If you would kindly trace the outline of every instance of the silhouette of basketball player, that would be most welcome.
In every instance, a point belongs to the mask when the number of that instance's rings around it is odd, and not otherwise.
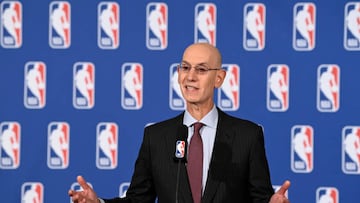
[[[107,124],[105,129],[102,130],[99,135],[98,140],[99,145],[102,150],[107,157],[111,160],[111,161],[113,165],[116,161],[117,143],[115,132],[115,130],[111,124]]]
[[[150,13],[148,17],[149,26],[154,35],[160,40],[162,46],[166,44],[166,40],[165,33],[167,28],[167,24],[165,16],[161,9],[162,9],[162,5],[156,5],[156,8],[150,12]]]
[[[227,71],[226,76],[224,80],[223,84],[221,88],[225,95],[229,98],[234,102],[233,106],[238,106],[238,98],[239,86],[238,82],[237,77],[240,77],[236,74],[238,74],[235,68],[231,66],[230,66],[228,70]]]
[[[309,135],[310,132],[309,132],[308,128],[304,127],[302,127],[300,131],[295,136],[293,140],[293,143],[294,149],[297,154],[300,158],[300,159],[306,163],[306,169],[308,169],[312,168],[311,163],[311,159],[310,155],[312,152],[312,146]]]
[[[68,159],[67,161],[68,156],[69,142],[68,137],[65,131],[66,131],[66,126],[63,124],[58,124],[56,129],[54,129],[49,137],[51,149],[53,149],[53,150],[57,156],[61,158],[62,163],[66,166],[68,163]]]
[[[288,90],[288,85],[285,76],[283,72],[283,67],[278,67],[275,72],[272,73],[269,79],[270,85],[270,90],[281,103],[283,109],[287,107],[288,103],[287,105],[286,99]]]
[[[20,12],[18,6],[20,6],[16,3],[10,3],[10,7],[4,10],[2,18],[3,18],[3,25],[6,30],[15,40],[18,45],[21,41],[20,30],[22,26]]]
[[[94,82],[93,77],[90,73],[88,69],[90,69],[87,64],[84,64],[82,68],[77,71],[75,76],[76,86],[76,87],[81,94],[85,97],[87,102],[88,102],[89,106],[92,106],[93,104],[93,100]]]
[[[326,72],[322,73],[319,80],[320,80],[320,90],[331,103],[334,109],[336,109],[338,106],[337,98],[336,96],[339,90],[338,81],[337,81],[334,73],[335,69],[331,66],[327,68]]]
[[[214,44],[214,36],[215,28],[214,16],[213,16],[215,11],[210,9],[212,9],[214,8],[210,5],[205,5],[203,10],[202,10],[199,12],[196,20],[197,26],[202,35],[207,39],[210,44]]]
[[[346,17],[347,26],[350,31],[359,42],[360,40],[360,3],[356,3],[354,9],[350,11]]]
[[[344,144],[345,151],[352,161],[356,164],[357,168],[357,172],[360,172],[360,129],[354,127],[351,132],[351,133],[347,135],[345,139],[343,144]]]
[[[263,47],[263,37],[265,37],[261,34],[264,32],[265,26],[261,15],[259,10],[260,6],[258,5],[254,5],[253,10],[249,11],[246,16],[246,25],[247,29],[254,38],[258,43],[260,47]]]
[[[140,105],[142,101],[141,100],[141,95],[140,95],[142,88],[141,77],[139,72],[138,74],[138,67],[135,66],[137,65],[133,65],[130,70],[127,71],[124,75],[124,82],[125,88],[130,95],[131,97],[135,99],[137,105]]]
[[[106,9],[101,12],[100,17],[100,23],[102,30],[107,34],[105,35],[109,36],[112,41],[113,44],[116,45],[118,44],[118,35],[117,37],[118,29],[119,29],[117,15],[114,11],[114,8],[112,8],[116,6],[108,2]]]
[[[15,124],[11,123],[7,126],[9,127],[2,132],[2,136],[0,137],[1,141],[2,148],[11,159],[14,163],[12,164],[16,166],[19,164],[19,158],[18,160],[19,155],[19,151],[20,143],[19,145],[20,140],[18,132],[19,130]]]
[[[310,47],[313,47],[314,43],[314,38],[313,40],[312,33],[313,33],[315,28],[314,21],[309,10],[309,9],[311,5],[307,4],[306,3],[303,7],[303,9],[297,13],[295,20],[297,29],[301,35],[308,43]]]
[[[69,14],[65,12],[68,11],[67,5],[64,3],[58,3],[59,7],[53,10],[51,17],[52,26],[55,30],[58,35],[63,39],[65,44],[68,45],[70,42],[69,30],[70,28],[70,23]]]

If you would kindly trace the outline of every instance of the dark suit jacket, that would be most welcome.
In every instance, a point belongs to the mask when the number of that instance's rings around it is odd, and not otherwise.
[[[204,193],[202,199],[202,203],[230,203],[234,202],[239,203],[268,203],[271,196],[274,193],[270,179],[269,170],[264,147],[264,143],[263,132],[261,127],[249,121],[236,118],[228,115],[218,109],[219,117],[215,142]],[[176,134],[177,128],[183,124],[183,118],[184,112],[176,117],[147,127],[145,128],[143,140],[135,166],[134,173],[125,199],[117,198],[105,201],[108,203],[123,202],[154,202],[157,197],[159,203],[171,203],[176,202],[175,197],[178,165],[178,161],[174,160],[175,144],[178,138]],[[178,203],[192,203],[192,198],[186,168],[186,164],[182,163],[180,169],[180,178],[178,196]]]

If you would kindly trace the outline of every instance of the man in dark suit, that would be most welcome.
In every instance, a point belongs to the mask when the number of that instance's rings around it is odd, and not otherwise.
[[[286,180],[278,192],[274,193],[271,183],[269,169],[265,153],[263,132],[260,126],[250,121],[237,118],[228,115],[216,107],[214,103],[214,89],[221,87],[226,75],[226,71],[221,69],[222,61],[221,55],[217,48],[207,43],[195,43],[186,48],[181,62],[178,68],[178,80],[183,96],[186,101],[186,111],[171,119],[154,124],[145,128],[143,140],[135,166],[133,177],[125,198],[99,199],[96,194],[81,176],[76,179],[84,190],[80,192],[70,190],[69,194],[75,203],[93,203],[104,202],[108,203],[129,202],[154,202],[157,197],[159,203],[181,202],[186,203],[230,203],[234,202],[241,203],[289,203],[289,200],[284,196],[291,183]],[[187,143],[189,143],[188,162],[174,159],[174,149],[176,141],[181,140],[182,134],[188,134]],[[194,123],[202,123],[199,131],[202,157],[193,163],[189,153],[196,149],[191,149],[194,127]],[[194,171],[198,174],[193,177],[191,168],[198,164],[197,162],[201,163],[200,168]],[[198,178],[198,185],[194,187],[193,182]],[[178,130],[185,126],[185,130]]]

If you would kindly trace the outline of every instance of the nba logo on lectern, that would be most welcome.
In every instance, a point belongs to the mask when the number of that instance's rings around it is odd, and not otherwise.
[[[297,125],[292,127],[291,132],[291,169],[296,173],[308,173],[312,171],[313,169],[313,145],[314,147],[313,138],[313,129],[311,126],[305,125]]]
[[[17,48],[21,47],[22,43],[22,34],[23,30],[22,26],[23,22],[22,10],[22,6],[21,2],[17,1],[3,1],[1,4],[1,9],[0,13],[1,19],[0,25],[1,25],[0,35],[1,43],[2,47],[7,48]]]
[[[68,167],[69,163],[70,141],[70,129],[69,125],[65,122],[51,122],[48,126],[48,139],[47,164],[49,168],[54,169],[65,169]]]
[[[332,187],[318,187],[316,191],[316,203],[339,203],[339,193],[337,189],[338,188]]]
[[[68,2],[64,1],[55,1],[50,4],[49,13],[49,44],[51,48],[58,49],[64,49],[70,47],[71,41],[71,10],[70,5]]]
[[[289,69],[287,65],[283,64],[273,64],[268,67],[267,80],[267,107],[269,111],[279,112],[283,112],[287,110],[289,105]]]
[[[211,45],[216,46],[216,41],[217,19],[217,14],[216,16],[217,9],[215,5],[211,3],[198,3],[195,8],[195,23],[194,21],[195,29],[195,37],[194,41],[197,42],[203,42],[213,44]]]
[[[348,2],[345,7],[344,28],[344,46],[346,50],[352,51],[356,51],[360,50],[360,37],[359,26],[360,6],[360,2]]]
[[[95,99],[95,65],[89,62],[78,62],[74,64],[73,71],[73,105],[75,108],[82,109],[89,109],[94,107]]]
[[[239,108],[240,88],[240,69],[238,65],[236,64],[223,64],[222,67],[226,72],[226,76],[221,87],[218,90],[218,106],[223,110],[231,111],[235,111]]]
[[[28,62],[25,66],[25,70],[24,91],[24,104],[26,108],[33,109],[39,109],[44,107],[46,102],[46,67],[45,63],[41,62]]]
[[[143,101],[143,69],[142,64],[138,63],[125,63],[122,67],[122,78],[121,99],[122,107],[125,109],[141,109]]]
[[[347,174],[360,174],[360,126],[345,126],[342,130],[342,171]]]
[[[24,203],[43,203],[44,201],[43,196],[44,198],[44,188],[42,183],[38,182],[26,182],[22,184],[21,193],[21,202]]]
[[[98,46],[102,49],[114,49],[118,48],[119,44],[119,14],[120,16],[119,5],[115,2],[100,2],[98,6]]]
[[[156,3],[152,2],[147,5],[146,14],[147,18],[146,25],[146,45],[148,49],[153,50],[163,50],[167,48],[168,42],[168,9],[167,4],[163,3],[156,2]]]
[[[16,122],[4,122],[0,124],[0,168],[3,169],[15,169],[19,167],[20,163],[20,153],[21,149],[20,145],[21,135],[21,131],[20,124]]]
[[[317,86],[317,109],[322,112],[335,112],[339,109],[340,105],[340,69],[337,65],[333,64],[323,64],[318,67]]]
[[[170,67],[170,75],[169,80],[170,82],[169,86],[170,92],[169,93],[170,99],[169,97],[170,108],[173,110],[184,110],[186,106],[186,104],[181,92],[180,86],[178,82],[178,64],[172,64]]]
[[[264,4],[258,3],[247,3],[244,7],[244,11],[243,42],[243,46],[245,50],[252,51],[259,51],[263,50],[265,46],[266,20],[266,8]]]
[[[315,45],[316,20],[316,8],[315,4],[311,3],[298,3],[294,5],[293,27],[293,48],[298,51],[310,51],[314,49]]]
[[[97,130],[96,135],[97,133],[96,152],[96,164],[99,169],[113,169],[117,167],[118,153],[118,127],[116,123],[110,123],[102,122],[104,123],[99,123],[97,126]]]

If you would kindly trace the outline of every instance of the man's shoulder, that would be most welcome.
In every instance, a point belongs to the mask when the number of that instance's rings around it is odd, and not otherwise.
[[[241,127],[245,127],[243,126],[250,127],[255,127],[255,128],[260,126],[259,124],[254,121],[247,119],[239,117],[232,115],[229,114],[223,111],[219,110],[219,120],[222,124],[234,126]]]

